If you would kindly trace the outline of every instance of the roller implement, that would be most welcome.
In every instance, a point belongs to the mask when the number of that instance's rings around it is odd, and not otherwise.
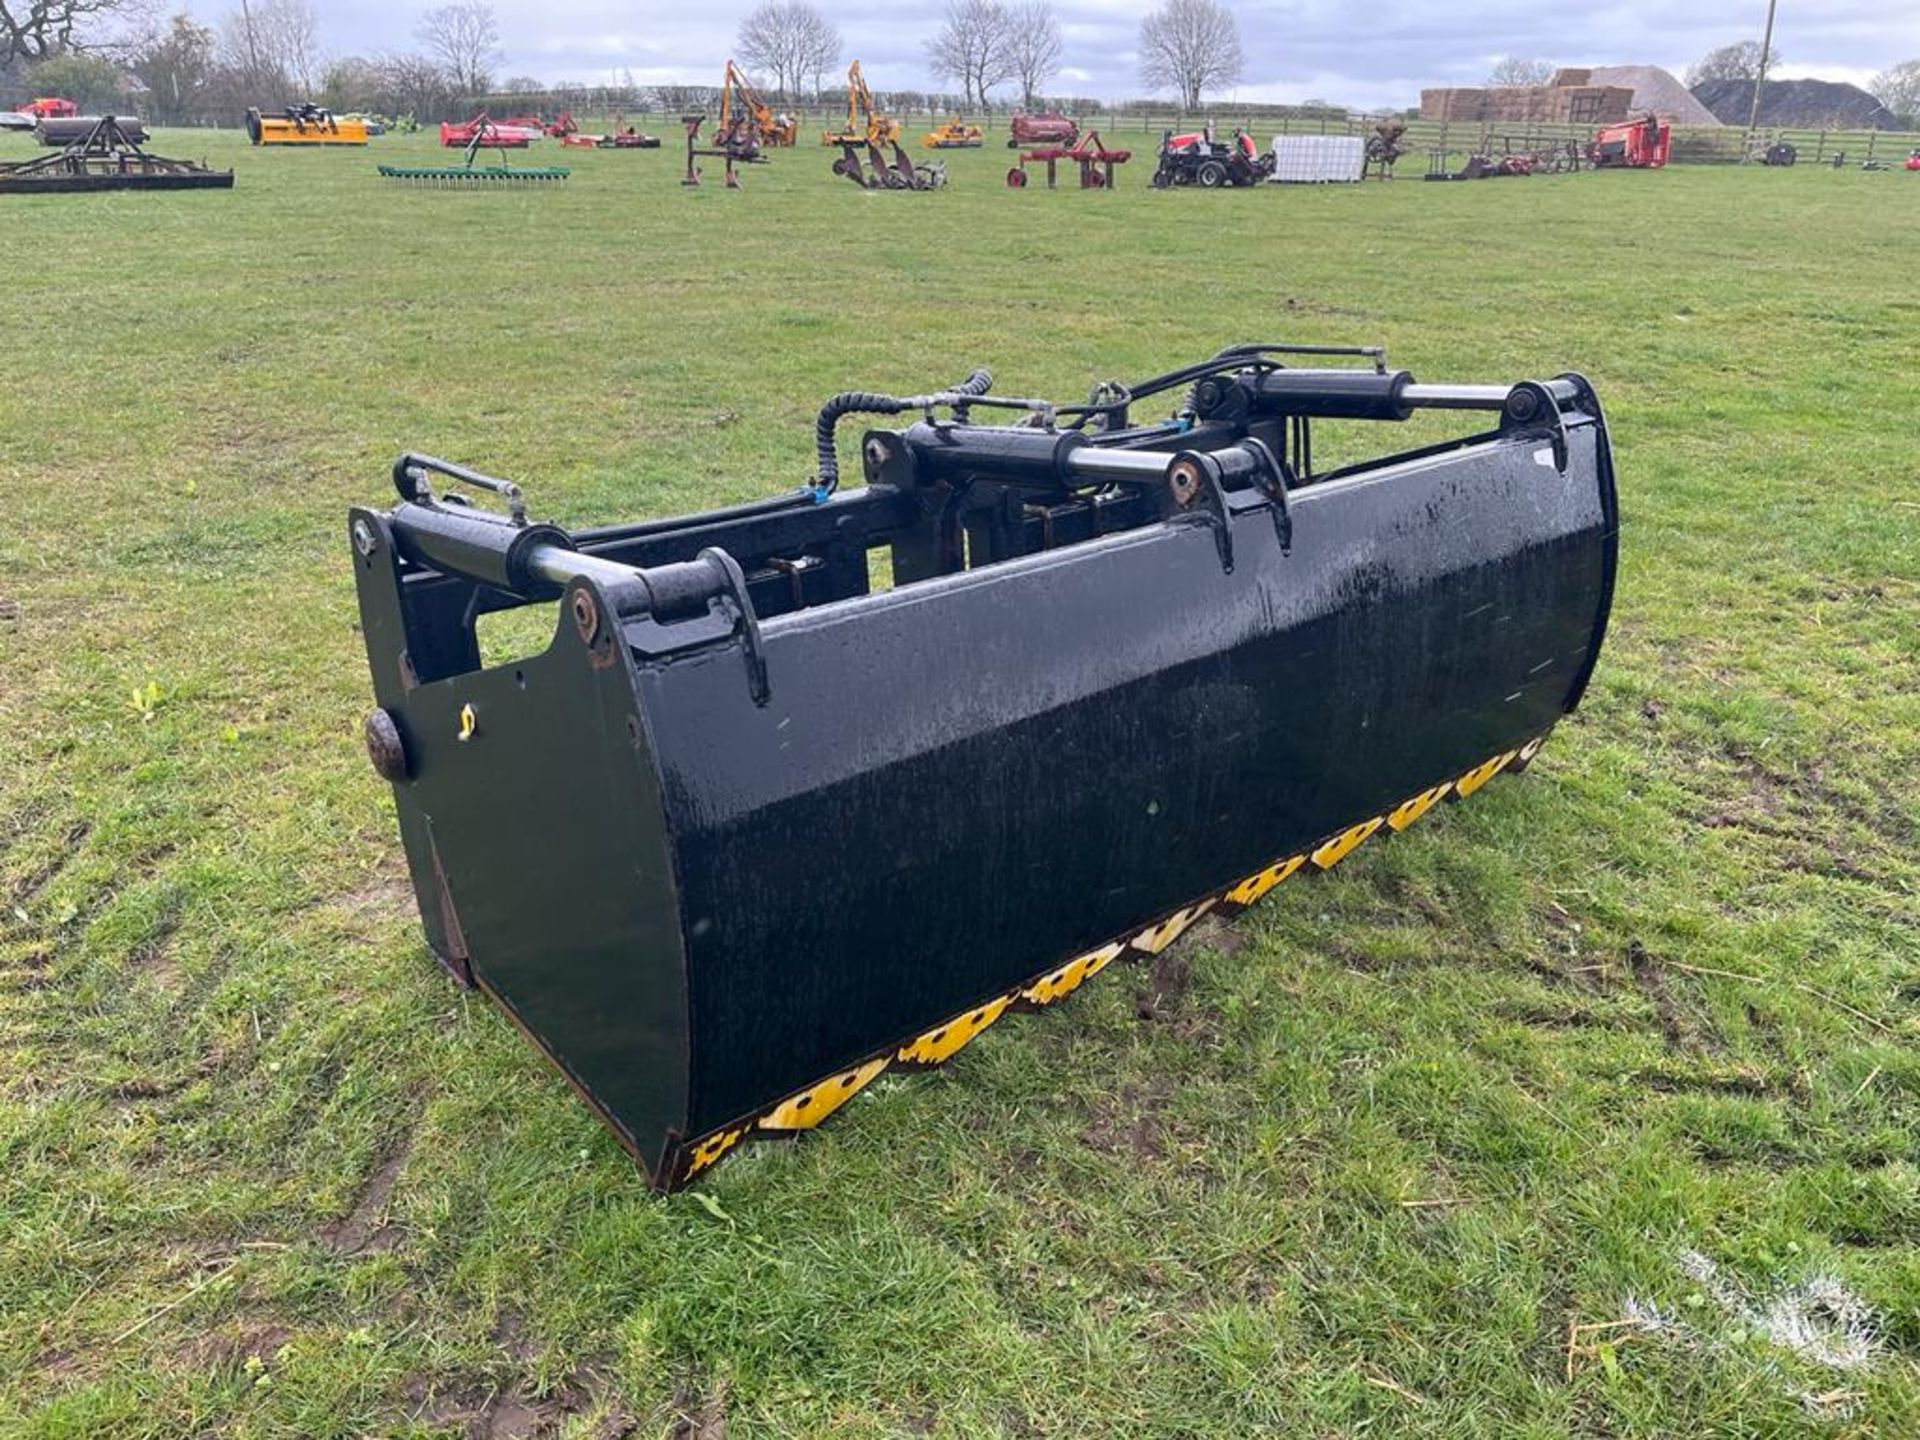
[[[818,412],[815,481],[783,496],[701,514],[572,531],[531,517],[519,485],[417,454],[396,461],[397,504],[353,509],[347,527],[377,705],[364,726],[372,765],[390,784],[428,943],[452,974],[492,996],[563,1071],[659,1188],[683,1186],[743,1141],[809,1130],[883,1073],[939,1064],[1012,1012],[1050,1006],[1115,962],[1160,952],[1203,916],[1232,917],[1290,877],[1319,870],[1526,765],[1585,688],[1602,642],[1615,577],[1617,515],[1608,431],[1593,389],[1577,375],[1499,385],[1421,384],[1375,349],[1244,345],[1130,386],[1107,381],[1080,404],[996,397],[985,369],[927,395],[838,394]],[[1313,444],[1433,411],[1462,423],[1411,448],[1320,471]],[[487,664],[477,639],[499,614],[533,606],[553,617],[542,652]],[[837,438],[856,415],[884,417],[857,444],[864,485],[842,488]]]
[[[235,180],[232,170],[217,171],[199,163],[157,155],[144,149],[111,115],[95,120],[86,134],[59,151],[30,161],[0,164],[0,193],[65,193],[114,190],[232,189]]]

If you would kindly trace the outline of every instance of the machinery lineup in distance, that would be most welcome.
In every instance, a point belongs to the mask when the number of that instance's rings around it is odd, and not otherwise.
[[[416,453],[394,462],[392,503],[353,507],[344,529],[375,700],[363,729],[370,764],[389,785],[426,942],[453,978],[490,996],[561,1071],[658,1188],[686,1185],[744,1142],[811,1130],[882,1074],[939,1065],[1010,1014],[1052,1006],[1110,966],[1161,952],[1203,916],[1227,920],[1291,878],[1325,870],[1525,767],[1586,688],[1605,635],[1617,562],[1618,506],[1606,419],[1594,387],[1576,373],[1498,383],[1422,383],[1376,348],[1247,344],[1073,401],[1001,395],[984,367],[924,394],[845,391],[822,404],[811,432],[815,478],[801,489],[697,514],[572,530],[535,516],[521,483]],[[552,619],[544,651],[483,663],[479,619],[529,608]],[[1415,414],[1460,422],[1400,447],[1384,437]],[[1314,441],[1330,427],[1346,462],[1318,469]],[[861,483],[841,483],[844,435]]]
[[[1223,133],[1210,119],[1198,129],[1161,132],[1148,189],[1249,189],[1269,183],[1328,183],[1390,178],[1409,145],[1405,119],[1376,121],[1368,135],[1282,134],[1265,151],[1245,127]],[[59,163],[0,162],[0,194],[114,188],[232,188],[232,171],[216,173],[144,152],[145,129],[137,118],[82,115],[73,100],[41,96],[0,118],[0,129],[31,129],[42,145],[65,152]],[[551,185],[571,178],[566,165],[518,165],[510,156],[548,138],[572,149],[638,151],[662,149],[662,140],[615,116],[607,131],[585,132],[570,110],[497,118],[484,109],[463,120],[438,123],[439,145],[461,152],[458,163],[435,165],[380,163],[374,169],[383,180],[458,190]],[[1466,155],[1443,146],[1429,149],[1428,181],[1459,181],[1607,169],[1658,170],[1671,160],[1672,126],[1650,112],[1628,121],[1599,125],[1586,140],[1482,132]],[[685,146],[682,186],[701,186],[704,159],[719,160],[726,188],[741,189],[743,167],[769,163],[769,152],[796,146],[800,120],[774,108],[738,63],[727,60],[713,110],[682,115]],[[864,190],[934,191],[948,186],[947,162],[914,157],[903,143],[903,124],[877,103],[857,58],[847,69],[845,118],[821,132],[821,145],[837,151],[830,172]],[[1033,110],[1009,116],[1006,145],[1018,152],[1004,176],[1006,188],[1025,191],[1040,174],[1048,190],[1059,188],[1062,171],[1083,190],[1113,190],[1134,154],[1059,110]],[[310,100],[268,112],[256,106],[245,111],[245,129],[254,147],[302,150],[364,149],[376,136],[419,129],[411,117],[336,113]],[[983,127],[955,114],[922,135],[919,145],[929,151],[979,149],[988,142]],[[1750,159],[1769,167],[1790,167],[1799,160],[1795,145],[1781,138],[1756,148]],[[1870,146],[1862,170],[1920,172],[1920,148],[1899,163],[1875,156]],[[113,171],[129,178],[117,187],[107,183]],[[1837,151],[1831,167],[1845,168],[1847,156]]]

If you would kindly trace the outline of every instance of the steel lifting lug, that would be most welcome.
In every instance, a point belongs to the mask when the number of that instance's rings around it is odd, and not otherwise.
[[[1240,442],[1241,447],[1256,459],[1254,475],[1256,486],[1272,501],[1272,519],[1281,554],[1290,556],[1293,533],[1293,522],[1288,495],[1289,477],[1285,465],[1265,442],[1250,435]]]
[[[1166,480],[1168,494],[1177,514],[1188,515],[1212,528],[1223,572],[1233,573],[1234,560],[1230,518],[1221,481],[1221,465],[1215,457],[1203,451],[1182,451],[1167,465]]]
[[[770,686],[758,618],[753,608],[742,568],[729,552],[717,547],[707,547],[698,552],[696,559],[718,568],[725,577],[725,593],[716,601],[727,611],[742,642],[748,675],[749,691],[754,704],[762,708],[770,702]]]
[[[1549,432],[1556,472],[1564,478],[1569,466],[1569,439],[1566,424],[1558,401],[1548,387],[1536,381],[1522,381],[1513,386],[1503,407],[1503,424],[1517,428],[1545,428]]]

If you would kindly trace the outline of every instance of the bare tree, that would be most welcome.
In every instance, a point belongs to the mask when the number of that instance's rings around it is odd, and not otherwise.
[[[1875,77],[1870,86],[1871,93],[1890,111],[1910,122],[1920,117],[1920,59],[1913,59],[1892,66]]]
[[[240,6],[226,15],[221,24],[221,57],[249,92],[262,97],[266,91],[295,88],[303,99],[316,89],[322,65],[316,20],[307,0],[241,0]]]
[[[214,31],[193,21],[189,14],[174,14],[167,29],[144,37],[132,54],[129,67],[148,88],[150,118],[175,123],[193,116],[196,106],[215,77],[217,36]]]
[[[373,62],[385,103],[395,114],[429,117],[439,114],[450,101],[448,76],[435,57],[419,53],[404,53],[380,57]]]
[[[491,89],[492,66],[499,56],[500,36],[494,7],[483,0],[457,0],[426,12],[416,33],[423,46],[440,62],[457,93],[466,96],[483,95]]]
[[[808,0],[768,0],[752,12],[741,25],[737,41],[739,53],[750,69],[773,77],[776,91],[786,100],[796,100],[809,80],[817,91],[822,76],[835,67],[843,49],[839,31]]]
[[[16,59],[36,60],[71,51],[110,48],[115,43],[114,26],[145,7],[137,0],[0,0],[0,63]]]
[[[1710,52],[1686,72],[1685,82],[1690,88],[1707,82],[1725,80],[1757,80],[1761,73],[1761,44],[1750,40],[1724,46]],[[1771,73],[1781,63],[1781,56],[1776,48],[1767,54],[1765,70]]]
[[[1009,12],[1007,47],[1014,78],[1020,86],[1023,106],[1034,109],[1041,89],[1060,69],[1063,50],[1062,33],[1049,0],[1025,0]]]
[[[1013,77],[1016,72],[1010,53],[1010,17],[998,0],[949,0],[943,25],[927,46],[929,65],[935,75],[959,81],[967,102],[987,107],[989,90]]]
[[[1219,0],[1169,0],[1142,22],[1140,34],[1140,73],[1144,84],[1176,90],[1186,111],[1198,110],[1204,92],[1238,82],[1244,63],[1237,22],[1232,12]]]
[[[1542,87],[1549,84],[1555,72],[1555,67],[1551,62],[1508,54],[1497,61],[1488,73],[1486,85],[1498,87]]]

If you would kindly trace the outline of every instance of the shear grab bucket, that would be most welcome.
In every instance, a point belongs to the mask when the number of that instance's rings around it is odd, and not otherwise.
[[[1117,960],[1162,949],[1203,914],[1226,915],[1524,764],[1586,686],[1611,604],[1617,521],[1609,442],[1597,397],[1579,376],[1499,386],[1421,385],[1373,352],[1242,347],[1131,387],[1104,386],[1083,406],[992,398],[985,371],[932,396],[840,395],[820,413],[820,480],[798,494],[702,515],[573,532],[528,520],[517,486],[419,456],[396,464],[400,503],[349,518],[377,706],[367,726],[374,766],[391,782],[430,946],[461,979],[485,988],[566,1074],[660,1187],[684,1184],[745,1138],[811,1128],[887,1069],[937,1064],[1012,1010],[1053,1004]],[[1463,412],[1459,437],[1318,473],[1310,458],[1316,425],[1398,421],[1429,408]],[[531,604],[556,612],[550,648],[513,664],[481,665],[476,617]],[[864,436],[864,487],[839,489],[834,430],[860,411],[911,420]],[[489,509],[455,502],[449,483],[497,491]]]

